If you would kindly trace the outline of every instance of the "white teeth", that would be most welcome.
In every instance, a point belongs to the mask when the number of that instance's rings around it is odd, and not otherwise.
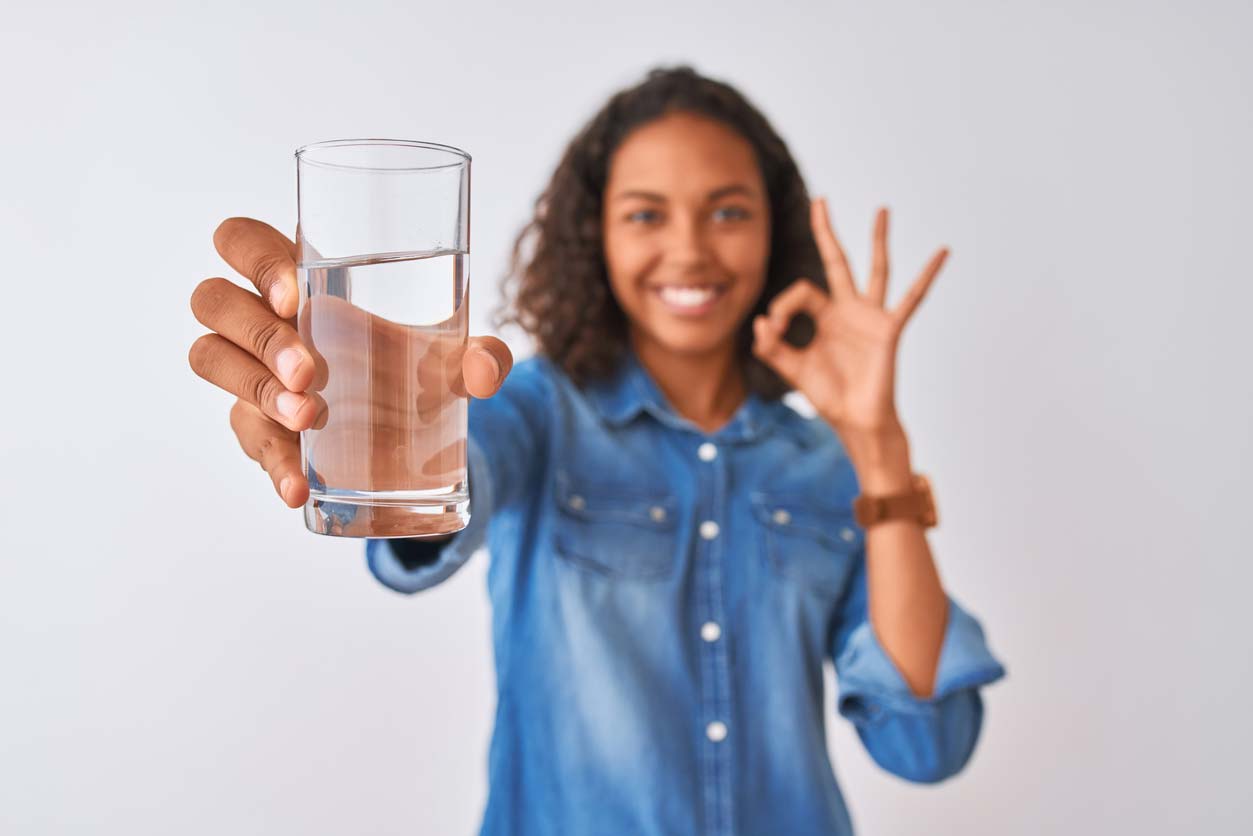
[[[683,307],[698,307],[706,303],[716,295],[717,291],[711,288],[665,286],[659,290],[662,299],[668,303]]]

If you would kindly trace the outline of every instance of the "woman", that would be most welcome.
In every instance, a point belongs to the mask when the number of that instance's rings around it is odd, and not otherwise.
[[[682,67],[652,72],[640,85],[615,95],[570,144],[515,251],[513,318],[536,339],[541,352],[514,368],[506,345],[492,337],[473,338],[461,364],[469,405],[470,525],[444,542],[368,540],[367,565],[383,584],[409,594],[441,582],[486,543],[499,691],[484,834],[848,834],[852,825],[826,753],[822,664],[831,657],[840,680],[836,706],[880,765],[909,781],[938,782],[964,767],[983,721],[979,688],[1005,675],[975,620],[944,592],[926,542],[925,486],[914,481],[907,436],[894,404],[894,364],[899,335],[945,260],[941,249],[895,307],[887,307],[887,212],[875,224],[873,266],[864,292],[853,281],[822,201],[811,202],[786,145],[737,91]],[[312,360],[291,325],[298,298],[290,240],[259,221],[231,219],[214,236],[220,252],[271,304],[219,278],[192,297],[198,318],[214,331],[192,347],[195,371],[239,396],[231,421],[243,449],[265,467],[289,507],[307,498],[296,431],[310,425]],[[921,505],[862,527],[853,513],[854,499],[909,495]],[[818,413],[807,420],[779,400],[791,388],[804,394]],[[808,314],[812,339],[797,334]]]

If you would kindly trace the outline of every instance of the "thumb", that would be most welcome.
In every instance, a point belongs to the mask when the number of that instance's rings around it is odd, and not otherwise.
[[[513,360],[511,351],[503,341],[494,336],[470,337],[468,347],[462,361],[462,369],[467,391],[473,398],[489,398],[497,392],[512,368]]]
[[[797,375],[800,369],[803,351],[795,348],[784,340],[784,332],[772,319],[764,315],[757,315],[753,321],[753,338],[752,350],[754,354],[772,368],[795,388]]]

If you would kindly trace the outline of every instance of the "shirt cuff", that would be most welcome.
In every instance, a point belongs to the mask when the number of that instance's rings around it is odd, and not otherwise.
[[[857,725],[872,724],[892,712],[927,714],[936,712],[941,701],[956,692],[989,684],[1004,677],[1007,670],[989,651],[980,623],[948,596],[948,620],[933,692],[929,697],[919,697],[912,692],[898,668],[881,646],[868,617],[853,630],[836,664],[838,675],[838,712]]]
[[[471,435],[467,440],[468,489],[470,497],[470,518],[467,526],[442,543],[430,542],[430,547],[438,547],[438,553],[434,560],[420,565],[407,567],[397,554],[391,539],[366,539],[366,559],[369,570],[384,585],[398,592],[412,594],[438,584],[456,572],[486,542],[486,531],[493,507],[493,492],[485,456]]]

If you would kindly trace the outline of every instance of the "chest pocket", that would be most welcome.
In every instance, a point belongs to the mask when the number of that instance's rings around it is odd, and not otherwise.
[[[851,509],[822,508],[790,496],[755,492],[750,497],[754,518],[763,530],[764,548],[760,551],[770,570],[786,581],[826,593],[840,594],[851,576],[860,551],[864,545],[864,532],[855,522]]]
[[[646,580],[663,579],[671,574],[676,562],[677,500],[671,495],[660,492],[650,495],[599,486],[593,482],[577,483],[564,471],[558,471],[555,478],[554,499],[557,506],[553,521],[554,546],[558,556],[584,569],[609,576]]]

